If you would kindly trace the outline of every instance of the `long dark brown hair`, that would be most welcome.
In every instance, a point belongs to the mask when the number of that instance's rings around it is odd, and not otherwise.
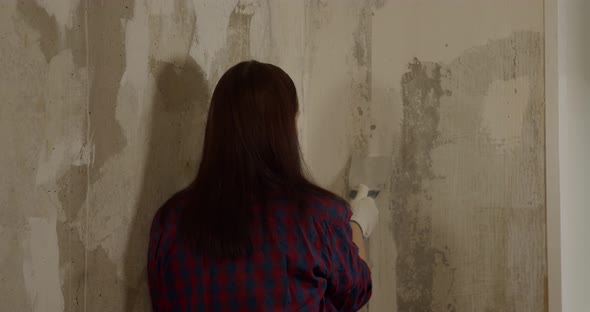
[[[187,200],[181,215],[180,230],[181,236],[201,254],[217,257],[238,257],[251,251],[251,236],[254,218],[269,213],[266,204],[271,193],[294,204],[294,217],[300,217],[306,213],[305,199],[313,193],[340,199],[335,195],[317,186],[305,177],[297,134],[296,120],[299,109],[296,88],[288,74],[276,66],[249,60],[233,66],[220,79],[213,93],[209,110],[201,161],[197,176],[191,185],[183,192]],[[255,203],[263,207],[255,214],[251,208]]]

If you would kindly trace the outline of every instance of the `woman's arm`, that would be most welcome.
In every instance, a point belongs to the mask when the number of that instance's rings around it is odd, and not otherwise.
[[[372,292],[372,281],[369,267],[363,259],[364,253],[364,249],[358,249],[359,245],[363,247],[361,228],[354,222],[347,223],[335,224],[330,224],[327,234],[329,245],[324,250],[329,254],[325,257],[330,260],[328,264],[328,287],[326,293],[326,297],[335,308],[339,311],[357,311],[365,305],[371,296]],[[355,239],[360,240],[359,244],[354,242]]]
[[[343,311],[356,311],[366,304],[372,293],[372,287],[371,274],[366,261],[367,259],[364,238],[370,235],[378,219],[378,211],[373,198],[368,197],[368,186],[360,185],[356,198],[350,204],[350,211],[352,215],[350,222],[332,228],[330,234],[332,241],[330,249],[335,251],[331,258],[333,261],[330,266],[333,275],[329,280],[328,296],[337,309]]]

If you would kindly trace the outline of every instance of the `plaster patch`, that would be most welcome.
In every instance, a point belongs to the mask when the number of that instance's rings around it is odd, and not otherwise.
[[[41,185],[51,183],[58,177],[60,173],[64,172],[70,164],[81,165],[88,163],[90,152],[83,145],[83,140],[79,138],[68,142],[67,138],[64,138],[59,141],[54,142],[50,145],[46,145],[44,149],[41,150],[40,157],[36,174],[36,184]],[[82,134],[79,132],[71,132],[75,134]]]
[[[0,272],[0,294],[3,310],[10,311],[32,311],[32,306],[28,294],[29,292],[25,284],[22,267],[24,262],[23,255],[29,256],[29,250],[23,247],[23,242],[27,234],[21,225],[15,226],[13,225],[9,226],[4,226],[0,225],[0,265],[3,269]]]
[[[134,6],[134,18],[128,21],[125,31],[125,46],[130,48],[125,50],[125,62],[126,66],[121,80],[121,84],[131,84],[137,92],[140,99],[139,103],[143,103],[143,92],[146,87],[146,81],[149,75],[148,64],[148,59],[150,43],[150,38],[148,28],[148,16],[145,4],[140,2]]]
[[[23,266],[23,275],[29,299],[35,312],[48,311],[64,311],[64,300],[61,290],[58,240],[56,230],[56,216],[47,218],[29,218],[28,222],[29,236],[24,244],[29,256],[24,259]]]
[[[47,12],[50,15],[54,17],[57,23],[62,29],[66,27],[71,27],[73,22],[73,13],[77,7],[80,0],[32,0],[28,2],[37,2],[39,6],[43,7]]]
[[[57,225],[57,229],[60,269],[62,284],[62,292],[64,296],[66,311],[74,311],[83,310],[86,303],[86,288],[88,280],[85,273],[87,269],[86,265],[87,257],[85,242],[87,228],[83,222],[84,218],[84,210],[88,189],[88,165],[70,166],[56,182],[58,191],[57,194],[61,207]]]
[[[117,100],[121,79],[126,66],[125,38],[124,38],[126,22],[133,17],[134,0],[119,1],[98,2],[92,1],[88,2],[87,12],[88,56],[90,71],[89,108],[89,116],[90,138],[94,147],[94,155],[90,175],[93,182],[100,178],[102,166],[112,157],[121,152],[128,142],[116,117]],[[105,29],[109,30],[106,36]]]
[[[45,136],[44,146],[40,149],[36,179],[37,185],[46,184],[56,180],[67,168],[71,164],[78,165],[89,164],[91,155],[91,146],[86,145],[85,133],[86,127],[86,112],[85,108],[87,84],[85,80],[85,70],[79,70],[74,66],[73,57],[70,50],[63,50],[51,59],[47,74],[47,81],[44,92],[44,107],[45,115],[43,128]]]
[[[50,14],[34,0],[29,0],[27,1],[18,1],[17,7],[26,22],[34,28],[39,34],[39,46],[44,55],[47,62],[48,62],[58,53],[59,39],[56,17]]]

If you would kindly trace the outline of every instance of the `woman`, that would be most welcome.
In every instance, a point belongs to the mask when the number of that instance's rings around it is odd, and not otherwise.
[[[192,184],[169,200],[156,214],[151,227],[148,266],[149,282],[152,304],[155,311],[355,311],[361,308],[371,296],[371,280],[369,268],[364,260],[363,236],[369,235],[377,220],[377,210],[373,201],[366,196],[366,187],[361,188],[350,208],[343,199],[312,183],[304,176],[297,134],[298,101],[294,83],[284,71],[273,65],[250,61],[235,65],[222,76],[213,94],[209,111],[201,163],[196,177]]]

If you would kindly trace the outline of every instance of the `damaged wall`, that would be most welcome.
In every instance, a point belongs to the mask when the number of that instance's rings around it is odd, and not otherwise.
[[[8,311],[146,311],[149,305],[144,264],[148,230],[153,213],[168,196],[190,181],[198,162],[208,100],[218,78],[228,67],[241,60],[253,58],[281,65],[295,81],[302,104],[299,132],[308,167],[319,183],[341,194],[345,191],[350,156],[390,155],[394,166],[389,187],[378,197],[382,220],[368,246],[375,285],[369,311],[542,311],[544,303],[545,247],[544,175],[543,4],[542,0],[510,1],[386,1],[382,0],[346,1],[179,0],[169,1],[8,0],[0,3],[0,97],[0,146],[0,237],[0,303]]]

